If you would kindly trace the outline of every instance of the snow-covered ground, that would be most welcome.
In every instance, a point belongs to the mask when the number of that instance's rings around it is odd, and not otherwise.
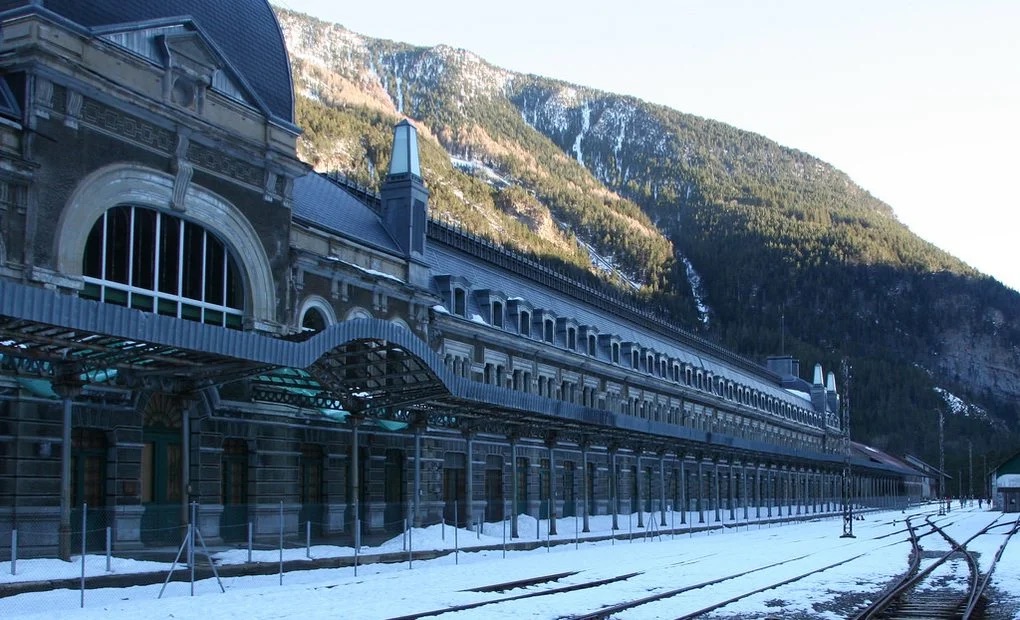
[[[716,612],[718,618],[845,618],[852,610],[846,608],[854,593],[877,593],[906,566],[909,544],[903,531],[905,514],[897,510],[869,514],[854,524],[855,539],[841,538],[842,520],[837,516],[793,524],[750,523],[711,532],[659,535],[655,528],[647,528],[649,536],[631,541],[579,542],[527,551],[469,551],[465,546],[502,543],[503,524],[487,524],[483,533],[459,530],[456,537],[460,551],[434,560],[383,564],[362,564],[355,575],[354,568],[295,571],[274,575],[223,579],[224,594],[213,579],[192,584],[172,582],[158,601],[160,585],[84,591],[85,608],[81,610],[79,590],[58,590],[0,598],[0,618],[102,618],[108,620],[148,618],[273,618],[328,619],[387,618],[632,573],[640,573],[611,585],[481,607],[453,614],[458,618],[558,618],[639,597],[789,560],[782,565],[613,616],[627,619],[674,618],[744,592],[850,558],[858,559],[815,576],[752,596]],[[992,580],[997,600],[1008,603],[989,609],[989,618],[1020,618],[1020,540],[1015,540],[1002,557]],[[0,564],[0,582],[80,576],[81,563],[52,560],[19,560],[15,577],[8,562]],[[979,510],[976,505],[937,518],[960,541],[994,520],[1012,523],[1017,516]],[[454,548],[453,529],[436,526],[412,532],[412,548]],[[577,572],[553,582],[504,593],[471,592],[472,588],[564,572]],[[1009,528],[1002,527],[975,542],[983,567],[991,559]],[[164,568],[168,566],[114,559],[111,569],[120,573]],[[312,558],[354,554],[351,548],[311,547]],[[86,575],[105,574],[106,557],[86,556]],[[363,553],[403,549],[407,541],[399,536],[380,547],[363,549]],[[559,520],[560,539],[574,539],[573,518]],[[591,519],[593,534],[604,533],[612,526],[608,516]],[[247,550],[217,555],[221,563],[247,561]],[[521,518],[521,536],[535,540],[535,521]],[[255,560],[278,561],[279,551],[255,552]],[[621,531],[637,530],[634,521],[624,515],[620,521]],[[305,558],[306,549],[286,550],[286,558]]]

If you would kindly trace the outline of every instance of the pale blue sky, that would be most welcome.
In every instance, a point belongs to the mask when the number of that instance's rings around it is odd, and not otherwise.
[[[494,65],[630,95],[757,132],[784,145],[810,153],[845,171],[860,185],[892,206],[900,220],[917,234],[1020,291],[1020,193],[1016,185],[1020,131],[1020,0],[903,1],[891,0],[816,1],[632,0],[473,2],[449,0],[346,3],[333,0],[273,0],[280,5],[338,23],[363,35],[429,46],[441,43],[469,50]]]

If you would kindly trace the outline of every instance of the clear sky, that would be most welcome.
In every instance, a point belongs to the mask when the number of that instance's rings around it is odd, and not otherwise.
[[[830,162],[891,207],[913,232],[1020,291],[1020,191],[1017,186],[1020,142],[1020,0],[855,0],[851,2],[746,0],[587,0],[488,2],[445,0],[347,3],[334,0],[272,0],[277,4],[340,24],[363,35],[428,46],[441,43],[469,50],[495,65],[637,97],[753,131]]]

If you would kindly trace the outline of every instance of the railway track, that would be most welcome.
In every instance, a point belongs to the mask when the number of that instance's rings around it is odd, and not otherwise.
[[[953,522],[937,524],[924,514],[915,514],[903,521],[905,527],[892,533],[876,536],[872,540],[892,538],[888,543],[853,556],[763,585],[760,576],[746,592],[733,596],[731,587],[727,594],[699,609],[678,616],[676,620],[690,620],[716,612],[725,613],[725,608],[738,601],[768,590],[780,590],[785,586],[847,564],[886,547],[903,544],[907,534],[911,545],[910,566],[904,576],[884,591],[880,598],[852,618],[856,620],[910,618],[972,618],[980,608],[979,602],[989,582],[994,563],[982,574],[973,553],[966,549],[967,544],[997,527],[1010,527],[1009,531],[996,556],[1000,556],[1020,523],[990,523],[963,543],[956,542],[945,530]],[[810,553],[693,584],[661,590],[661,581],[656,585],[642,586],[644,571],[565,584],[561,581],[577,576],[577,572],[561,573],[474,588],[470,591],[505,595],[465,604],[440,608],[402,616],[390,620],[408,620],[445,615],[489,605],[510,605],[522,599],[557,595],[584,590],[592,590],[626,581],[632,590],[645,590],[653,593],[612,604],[600,604],[598,609],[556,616],[561,620],[589,620],[627,617],[627,611],[645,608],[656,617],[669,617],[669,599],[697,590],[705,589],[705,599],[711,599],[711,587],[727,582],[740,583],[741,577],[769,571],[783,565],[792,565],[817,554]],[[938,537],[949,550],[939,552],[925,551],[921,545],[922,538]],[[958,567],[967,565],[966,589],[960,591]],[[664,565],[656,570],[696,563],[697,557],[689,560]],[[665,604],[665,614],[652,610],[657,603]],[[923,517],[921,525],[913,522]]]
[[[919,527],[910,524],[912,548],[910,567],[902,577],[891,585],[870,605],[854,616],[854,620],[892,620],[918,618],[933,620],[969,620],[978,611],[996,563],[1017,529],[1017,523],[1007,524],[1000,523],[998,518],[962,543],[958,542],[941,526],[926,517],[925,524],[931,530],[927,533],[938,533],[949,545],[949,550],[926,554],[919,540],[924,536],[916,534]],[[978,537],[988,534],[992,529],[1009,524],[1010,530],[982,577],[976,554],[966,547]],[[958,570],[961,563],[966,564],[967,577],[961,577]]]

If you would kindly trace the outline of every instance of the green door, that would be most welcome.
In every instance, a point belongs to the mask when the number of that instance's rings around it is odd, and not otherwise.
[[[182,462],[183,454],[180,433],[149,431],[144,434],[144,441],[142,453],[141,498],[143,509],[141,539],[145,545],[176,545],[181,543],[181,516],[183,492],[182,483]]]
[[[101,430],[76,428],[73,432],[72,445],[71,548],[80,552],[83,528],[83,510],[85,510],[84,529],[87,550],[98,551],[105,548],[105,529],[109,524],[105,503],[107,446],[105,435]]]
[[[248,505],[248,451],[246,443],[242,440],[231,439],[225,441],[221,465],[222,479],[222,500],[223,509],[220,522],[220,534],[223,540],[229,542],[244,541],[247,537]]]

